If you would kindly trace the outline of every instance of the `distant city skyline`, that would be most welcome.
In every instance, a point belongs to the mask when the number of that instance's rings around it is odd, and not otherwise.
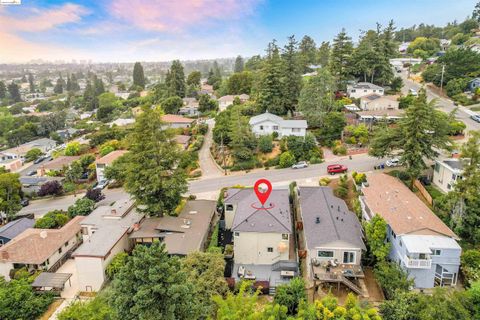
[[[73,60],[91,60],[95,62],[114,62],[157,61],[207,59],[263,54],[268,42],[275,38],[280,45],[284,44],[287,36],[294,34],[299,41],[305,35],[309,35],[319,44],[323,41],[331,41],[343,27],[356,42],[361,31],[375,28],[376,21],[385,26],[391,18],[398,29],[422,23],[440,25],[456,20],[461,21],[472,13],[476,0],[403,0],[376,1],[372,0],[355,1],[351,0],[338,1],[330,0],[279,1],[267,0],[193,0],[171,1],[167,0],[55,1],[41,0],[35,1],[23,0],[20,6],[0,6],[0,63],[18,63],[41,59],[47,61],[63,60],[69,62]]]

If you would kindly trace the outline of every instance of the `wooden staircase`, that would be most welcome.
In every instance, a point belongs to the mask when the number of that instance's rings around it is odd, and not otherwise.
[[[318,281],[323,282],[336,283],[340,283],[344,285],[356,293],[361,296],[363,296],[363,290],[358,286],[354,283],[342,275],[328,274],[322,274],[317,279]]]

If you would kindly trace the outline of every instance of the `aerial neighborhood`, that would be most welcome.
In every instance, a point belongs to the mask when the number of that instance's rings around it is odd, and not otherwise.
[[[204,319],[461,320],[480,319],[480,4],[463,9],[462,15],[410,25],[401,17],[406,11],[398,8],[399,21],[383,20],[392,11],[390,2],[380,3],[374,20],[355,4],[337,3],[327,10],[324,2],[209,2],[115,1],[103,7],[61,1],[57,3],[1,3],[0,20],[9,22],[0,37],[6,39],[5,61],[0,67],[0,319],[103,320],[134,319]],[[301,9],[302,19],[315,11],[323,20],[328,10],[338,7],[346,16],[353,11],[364,18],[360,31],[333,23],[336,34],[325,31],[297,38],[287,27],[305,23],[290,15]],[[285,12],[283,23],[256,30],[253,14],[263,17],[265,12]],[[435,15],[437,8],[414,2],[409,10]],[[69,34],[55,51],[43,51],[43,44],[60,39]],[[42,33],[42,47],[24,34]],[[279,39],[265,44],[265,34]],[[16,10],[27,8],[23,19]],[[439,0],[438,7],[453,5]],[[363,4],[370,12],[372,4]]]

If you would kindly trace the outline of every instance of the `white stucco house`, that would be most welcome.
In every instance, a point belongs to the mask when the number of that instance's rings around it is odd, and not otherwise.
[[[367,95],[376,94],[383,96],[384,94],[384,89],[381,87],[371,83],[365,82],[357,82],[359,83],[347,85],[347,93],[350,98],[354,98],[357,99]]]
[[[399,109],[399,102],[397,96],[385,95],[374,94],[367,95],[360,98],[360,108],[365,111],[372,111],[391,110],[395,110]]]
[[[133,200],[126,199],[116,201],[113,205],[101,206],[97,208],[81,222],[81,230],[83,239],[83,243],[73,254],[77,271],[79,291],[99,291],[106,280],[105,270],[116,254],[130,250],[133,246],[133,242],[129,239],[129,235],[143,218],[143,215],[136,211]]]
[[[284,136],[296,136],[305,137],[308,126],[306,120],[286,120],[276,115],[267,112],[250,118],[249,123],[251,127],[253,133],[258,136],[263,135],[270,135],[274,132],[278,132],[278,137],[280,138]]]
[[[452,190],[454,185],[458,179],[461,179],[463,171],[463,165],[460,159],[453,159],[437,160],[436,161],[433,174],[433,183],[442,191],[446,193]]]

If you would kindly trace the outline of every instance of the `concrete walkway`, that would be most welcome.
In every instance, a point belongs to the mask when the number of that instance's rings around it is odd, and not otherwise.
[[[64,290],[61,293],[61,297],[65,299],[61,305],[54,312],[48,320],[56,320],[60,312],[71,304],[75,300],[78,293],[79,292],[77,271],[74,259],[68,259],[57,271],[57,273],[71,273],[72,275],[70,279],[70,284],[68,281],[65,284]]]
[[[204,138],[204,142],[202,147],[199,151],[199,161],[200,167],[202,171],[202,175],[199,179],[206,179],[220,177],[224,175],[221,169],[215,162],[211,155],[210,148],[213,142],[213,133],[212,133],[215,123],[214,119],[210,119],[205,122],[208,124],[208,131]]]

